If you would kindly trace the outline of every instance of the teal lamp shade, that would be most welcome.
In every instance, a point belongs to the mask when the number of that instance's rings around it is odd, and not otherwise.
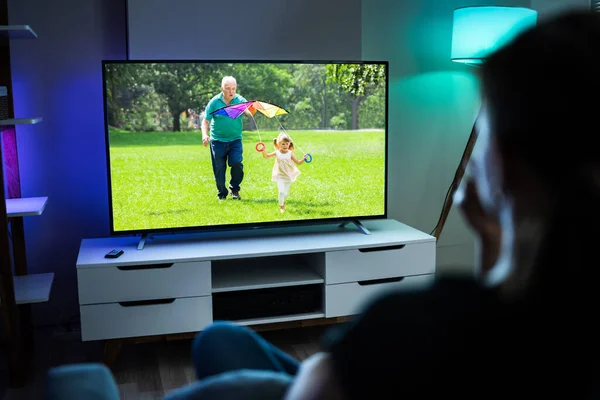
[[[536,24],[537,20],[537,12],[528,8],[495,6],[475,6],[455,9],[454,13],[451,57],[452,61],[470,64],[481,64],[489,54],[511,41],[515,36]]]

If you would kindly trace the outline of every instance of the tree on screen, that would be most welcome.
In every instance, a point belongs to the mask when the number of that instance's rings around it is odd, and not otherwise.
[[[110,125],[137,131],[154,130],[153,127],[170,131],[181,131],[181,114],[190,109],[202,109],[219,88],[220,82],[216,66],[206,63],[133,63],[109,65],[106,70],[107,96],[107,106]],[[163,118],[166,113],[167,119]]]
[[[220,82],[216,82],[216,77],[214,73],[216,69],[215,65],[204,63],[159,63],[148,67],[148,80],[153,83],[156,93],[165,97],[172,117],[173,125],[173,131],[177,132],[181,130],[180,118],[181,114],[190,108],[196,108],[205,104],[209,98],[213,96],[216,88],[220,87]]]
[[[327,83],[336,83],[340,85],[341,89],[351,95],[352,111],[352,129],[359,129],[359,108],[369,96],[385,83],[386,74],[385,69],[383,64],[327,64]]]
[[[357,97],[363,97],[367,96],[369,91],[374,90],[380,85],[385,83],[385,70],[384,65],[380,64],[329,64],[327,67],[327,78],[329,83],[334,82],[340,84],[343,90]]]

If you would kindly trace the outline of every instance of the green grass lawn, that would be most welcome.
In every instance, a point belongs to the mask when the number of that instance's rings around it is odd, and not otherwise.
[[[275,158],[265,159],[254,148],[259,139],[256,132],[244,132],[244,179],[241,186],[241,201],[233,200],[218,201],[211,163],[209,148],[201,145],[201,132],[126,132],[112,129],[110,135],[110,161],[114,231],[148,230],[165,228],[330,218],[382,214],[384,210],[384,155],[385,139],[383,131],[365,132],[339,131],[320,132],[308,131],[288,131],[296,145],[295,155],[300,159],[302,151],[313,154],[313,162],[298,166],[302,173],[291,186],[285,213],[280,213],[277,201],[277,184],[271,181],[271,172]],[[273,151],[272,141],[278,132],[261,132],[260,136],[269,152]]]

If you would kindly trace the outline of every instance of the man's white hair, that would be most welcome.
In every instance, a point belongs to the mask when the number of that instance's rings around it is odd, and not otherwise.
[[[231,82],[237,85],[236,79],[232,76],[226,76],[222,78],[222,80],[221,87],[224,88],[227,82]]]

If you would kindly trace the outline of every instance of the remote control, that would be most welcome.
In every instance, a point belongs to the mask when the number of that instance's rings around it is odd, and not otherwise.
[[[105,255],[105,258],[116,258],[122,255],[125,252],[121,249],[113,249]]]

